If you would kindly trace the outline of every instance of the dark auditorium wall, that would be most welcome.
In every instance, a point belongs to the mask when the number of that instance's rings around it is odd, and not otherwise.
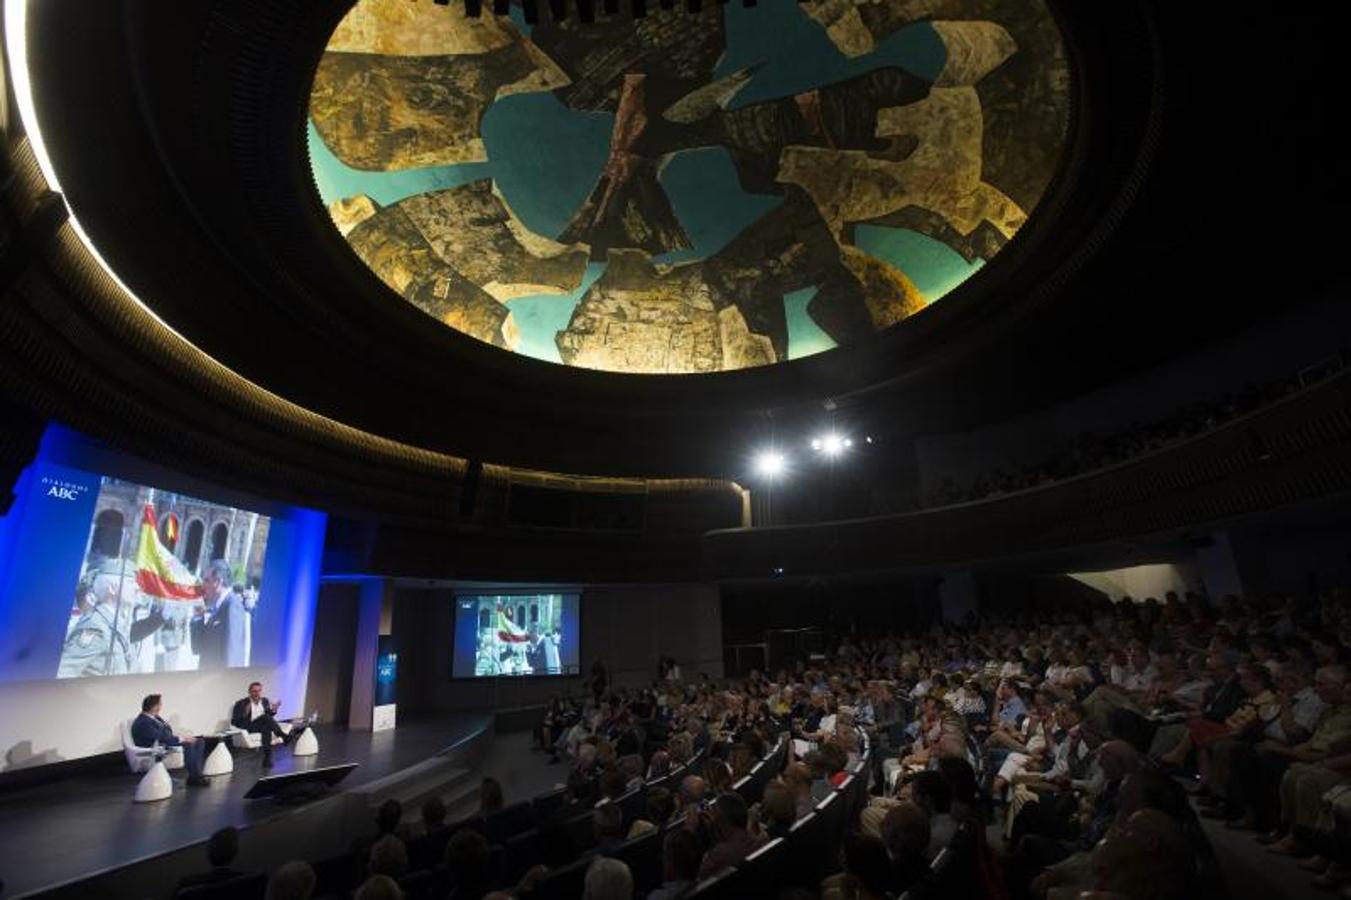
[[[346,722],[349,712],[360,589],[360,584],[327,582],[321,586],[316,611],[306,698],[308,710],[318,712],[321,722]]]
[[[1287,376],[1351,346],[1351,306],[1339,294],[1297,306],[1284,314],[1275,311],[1258,326],[1233,335],[1147,371],[1132,379],[1082,395],[1070,401],[972,431],[921,436],[913,442],[921,498],[931,495],[947,477],[961,485],[991,471],[1035,464],[1083,431],[1104,435],[1162,419],[1181,408],[1242,389],[1248,383]],[[1160,328],[1167,328],[1166,319],[1160,319]]]
[[[688,678],[699,672],[722,677],[722,620],[718,587],[702,584],[582,587],[580,664],[584,677],[597,657],[603,660],[616,684],[637,684],[655,677],[657,655],[673,655]],[[538,705],[564,693],[578,694],[585,689],[581,678],[511,678],[471,680],[451,680],[453,589],[398,589],[395,594],[393,630],[400,647],[398,698],[401,714],[436,711],[503,710]]]
[[[812,579],[804,581],[773,582],[723,587],[722,630],[727,644],[764,642],[767,631],[779,628],[819,627],[836,634],[851,633],[861,634],[913,630],[926,627],[939,616],[939,575],[917,575],[895,577],[873,581]]]

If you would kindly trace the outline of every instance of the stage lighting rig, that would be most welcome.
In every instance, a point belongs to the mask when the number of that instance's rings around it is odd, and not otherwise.
[[[813,450],[830,458],[838,457],[853,445],[852,439],[834,432],[830,432],[811,440],[810,445]]]
[[[784,454],[776,450],[766,450],[758,454],[755,459],[755,469],[758,474],[768,479],[776,478],[785,472],[788,460]]]

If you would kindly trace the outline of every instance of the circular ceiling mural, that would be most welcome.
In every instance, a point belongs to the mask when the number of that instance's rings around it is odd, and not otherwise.
[[[1045,0],[762,0],[755,8],[708,3],[700,14],[652,8],[646,17],[603,20],[525,23],[517,6],[509,17],[465,18],[461,9],[410,0],[359,0],[334,32],[319,63],[310,97],[309,150],[315,182],[335,224],[359,257],[396,293],[443,323],[493,345],[556,363],[622,372],[690,374],[772,364],[856,341],[918,312],[963,282],[1012,238],[1047,190],[1066,139],[1071,99],[1066,51]]]

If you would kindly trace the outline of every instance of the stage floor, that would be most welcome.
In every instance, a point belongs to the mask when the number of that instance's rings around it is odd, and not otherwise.
[[[242,797],[261,775],[259,752],[236,752],[234,773],[212,778],[210,787],[190,788],[183,785],[183,772],[175,772],[174,797],[157,803],[136,804],[131,801],[138,777],[122,769],[120,773],[77,775],[53,783],[0,791],[0,871],[7,898],[35,892],[203,841],[218,828],[232,825],[242,829],[289,812],[269,800],[249,801]],[[345,727],[317,726],[320,750],[316,757],[293,759],[288,747],[276,750],[271,775],[355,761],[359,766],[340,786],[346,792],[388,777],[449,750],[491,726],[489,715],[445,715],[399,722],[397,729],[378,733],[348,731]]]

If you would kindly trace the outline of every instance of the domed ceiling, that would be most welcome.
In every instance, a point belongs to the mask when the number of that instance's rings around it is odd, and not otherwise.
[[[397,294],[446,325],[498,347],[561,364],[630,373],[699,373],[767,365],[855,342],[914,315],[961,284],[1013,239],[1048,189],[1067,138],[1071,91],[1064,43],[1044,0],[761,0],[755,8],[710,3],[699,14],[660,9],[583,24],[572,18],[529,25],[520,16],[465,18],[461,10],[413,0],[359,0],[332,35],[315,75],[310,99],[309,146],[314,181],[334,223],[358,256]]]

